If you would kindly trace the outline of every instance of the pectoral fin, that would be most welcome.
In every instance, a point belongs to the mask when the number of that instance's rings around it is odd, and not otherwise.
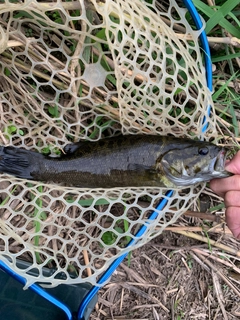
[[[149,171],[149,169],[150,171],[149,166],[145,166],[140,164],[128,164],[127,169],[130,171],[141,171],[139,172],[145,171]]]
[[[85,142],[83,141],[84,142],[79,141],[81,142],[67,144],[64,148],[65,149],[63,149],[65,153],[69,155],[69,154],[73,154],[74,153],[83,146]]]

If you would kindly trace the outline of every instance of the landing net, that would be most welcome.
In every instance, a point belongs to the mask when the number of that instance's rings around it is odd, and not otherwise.
[[[0,128],[2,145],[12,145],[42,152],[56,154],[68,143],[83,139],[94,140],[119,134],[146,134],[171,135],[193,139],[202,137],[201,126],[205,115],[209,124],[204,136],[207,141],[215,136],[215,116],[213,111],[209,117],[206,112],[208,106],[212,105],[211,93],[207,87],[204,67],[198,41],[200,31],[193,31],[188,11],[172,0],[165,3],[149,0],[62,1],[50,2],[27,0],[23,1],[6,1],[0,4]],[[22,180],[5,175],[0,175],[0,256],[12,269],[27,279],[27,285],[40,281],[52,286],[62,283],[90,282],[95,285],[99,275],[119,256],[128,249],[124,248],[143,224],[147,226],[147,232],[133,245],[132,249],[142,245],[161,233],[168,225],[173,223],[191,206],[202,190],[202,185],[175,191],[155,221],[148,221],[149,215],[164,196],[167,190],[154,188],[80,189]],[[30,262],[29,266],[19,268],[18,259]],[[50,268],[53,274],[46,276],[44,267]],[[30,273],[34,270],[38,278]]]

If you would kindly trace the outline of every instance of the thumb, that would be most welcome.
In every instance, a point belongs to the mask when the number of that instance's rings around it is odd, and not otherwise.
[[[239,150],[235,156],[234,156],[232,160],[226,163],[225,168],[228,171],[235,174],[240,174],[240,152]]]

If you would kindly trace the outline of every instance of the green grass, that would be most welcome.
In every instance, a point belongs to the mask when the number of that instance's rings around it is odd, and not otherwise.
[[[206,26],[205,30],[207,34],[210,34],[213,29],[216,28],[221,32],[222,31],[219,26],[223,28],[233,36],[239,38],[240,38],[240,31],[239,27],[240,27],[239,15],[237,16],[235,15],[234,10],[236,6],[239,6],[239,0],[216,1],[217,5],[215,7],[211,7],[202,1],[198,0],[193,0],[194,4],[201,14],[205,16],[206,22]],[[230,15],[236,23],[236,26],[232,24],[229,20],[228,15]],[[216,30],[214,30],[214,35],[216,35]]]
[[[36,200],[36,196],[34,193],[30,193],[31,197],[31,201],[35,200],[36,205],[34,209],[34,212],[29,215],[33,217],[35,231],[34,234],[35,234],[34,239],[34,246],[37,247],[39,246],[40,237],[39,235],[41,228],[41,221],[47,220],[46,219],[47,217],[45,212],[41,209],[43,206],[43,200],[38,196]],[[42,263],[42,260],[39,252],[36,251],[35,254],[37,263]],[[40,186],[37,188],[40,193],[44,193],[43,191],[43,187],[41,186]],[[29,185],[30,189],[32,185],[30,183]]]
[[[212,62],[215,67],[213,73],[214,88],[213,99],[215,106],[215,110],[220,120],[219,125],[225,131],[221,123],[221,118],[230,125],[230,131],[233,137],[239,137],[239,130],[237,113],[240,108],[240,98],[238,90],[240,73],[239,71],[240,45],[236,44],[240,42],[240,5],[239,0],[216,1],[216,6],[212,7],[199,0],[193,0],[194,3],[200,14],[205,18],[206,24],[206,32],[208,37],[212,37],[211,48]],[[234,40],[235,36],[235,44],[229,45],[230,40]],[[222,42],[218,42],[218,38],[222,39]],[[214,36],[216,39],[216,44],[214,44]]]

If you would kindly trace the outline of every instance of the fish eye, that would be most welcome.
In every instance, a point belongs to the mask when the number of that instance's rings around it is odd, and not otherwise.
[[[199,155],[207,155],[209,151],[207,147],[200,147],[198,150]]]

